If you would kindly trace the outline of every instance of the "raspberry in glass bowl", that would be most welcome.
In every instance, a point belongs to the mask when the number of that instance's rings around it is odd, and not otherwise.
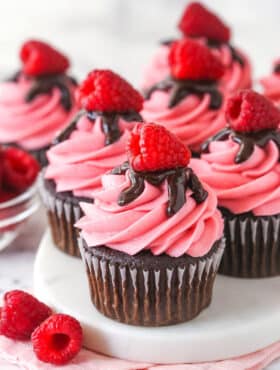
[[[39,208],[39,201],[36,190],[36,181],[39,170],[39,164],[31,155],[20,149],[13,147],[0,147],[0,250],[1,250],[8,246],[15,238],[19,233],[26,220]]]

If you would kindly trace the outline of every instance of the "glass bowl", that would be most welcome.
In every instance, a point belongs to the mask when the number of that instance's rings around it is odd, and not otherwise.
[[[19,234],[22,228],[27,220],[32,214],[38,210],[40,203],[39,197],[37,191],[37,183],[35,183],[25,191],[25,192],[14,198],[6,202],[0,203],[0,251],[7,247]]]

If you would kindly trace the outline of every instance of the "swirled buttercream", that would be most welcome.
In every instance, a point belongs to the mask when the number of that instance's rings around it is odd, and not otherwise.
[[[8,81],[0,84],[0,142],[5,143],[16,143],[24,148],[28,150],[34,150],[39,149],[50,144],[57,131],[61,130],[66,125],[67,125],[77,110],[74,100],[74,94],[75,86],[71,84],[70,88],[73,98],[73,105],[71,111],[66,111],[61,104],[61,93],[58,88],[53,88],[50,94],[41,94],[36,97],[32,101],[26,102],[25,98],[32,86],[32,80],[22,76],[16,81]]]
[[[214,54],[219,58],[225,67],[225,72],[219,83],[220,88],[227,93],[231,93],[243,88],[250,88],[252,84],[252,68],[248,58],[243,51],[236,49],[236,53],[240,56],[243,61],[243,65],[241,65],[239,61],[234,59],[230,47],[226,44],[222,44],[220,47],[212,49]],[[156,83],[166,78],[170,74],[168,62],[169,46],[165,45],[161,45],[158,49],[152,59],[150,64],[145,68],[143,78],[141,85],[142,89],[147,89]],[[202,38],[202,42],[206,42]]]
[[[150,99],[145,101],[143,110],[141,113],[146,121],[158,123],[164,126],[175,134],[188,146],[194,151],[199,152],[201,144],[208,138],[212,136],[222,129],[226,125],[223,109],[218,110],[209,108],[210,104],[210,95],[205,93],[202,97],[192,94],[188,96],[175,106],[171,108],[168,108],[168,104],[170,97],[170,92],[160,91],[154,91]]]
[[[209,153],[202,154],[201,159],[193,159],[190,165],[203,181],[213,188],[217,195],[219,206],[224,207],[236,214],[240,214],[246,212],[252,212],[255,216],[270,215],[274,215],[280,213],[280,174],[279,151],[278,147],[273,141],[269,141],[267,145],[263,148],[256,145],[252,154],[249,159],[239,164],[235,164],[235,158],[240,147],[229,138],[228,140],[211,142],[209,146]]]
[[[167,186],[165,182],[160,186],[154,186],[145,181],[145,188],[143,193],[135,200],[124,206],[119,206],[117,202],[119,194],[131,184],[127,173],[123,175],[106,174],[102,178],[103,189],[94,194],[95,204],[80,203],[85,215],[76,226],[82,230],[82,235],[89,247],[104,245],[116,250],[121,251],[130,255],[134,255],[143,250],[150,250],[155,255],[166,254],[173,257],[178,257],[185,254],[195,257],[204,256],[209,252],[214,243],[222,237],[223,229],[223,223],[221,215],[217,208],[217,200],[213,191],[206,184],[205,188],[208,192],[208,196],[205,201],[199,204],[191,197],[192,191],[186,190],[186,203],[174,216],[168,217],[166,211],[168,196]]]
[[[99,117],[94,121],[90,120],[87,116],[82,116],[78,121],[76,130],[73,131],[69,139],[62,142],[52,147],[47,154],[49,162],[45,175],[45,178],[55,180],[57,192],[68,191],[72,191],[75,196],[92,196],[92,192],[101,186],[101,176],[105,173],[126,160],[126,154],[125,150],[127,141],[129,136],[129,131],[133,126],[133,122],[126,122],[120,118],[119,124],[122,134],[119,140],[110,145],[105,146],[105,136],[102,129],[101,118]]]

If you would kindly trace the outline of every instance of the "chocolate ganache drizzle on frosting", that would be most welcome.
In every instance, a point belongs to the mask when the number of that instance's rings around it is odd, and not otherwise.
[[[276,64],[273,70],[274,73],[280,73],[280,63]]]
[[[236,61],[242,66],[244,66],[245,63],[243,57],[238,52],[235,47],[232,46],[229,42],[225,43],[220,42],[216,40],[214,40],[206,39],[207,45],[207,46],[211,48],[218,49],[223,45],[229,46],[228,47],[231,53],[232,59],[232,60]],[[177,40],[173,39],[167,39],[169,40],[164,40],[159,43],[164,46],[169,46],[175,41]]]
[[[168,194],[169,198],[168,200],[167,215],[170,217],[179,211],[183,207],[186,202],[186,191],[188,188],[193,192],[192,197],[198,205],[201,203],[207,198],[208,194],[191,168],[179,168],[159,171],[151,172],[137,172],[132,169],[128,162],[124,162],[122,165],[113,169],[111,173],[116,175],[125,174],[127,170],[131,183],[130,187],[121,192],[118,201],[119,206],[123,206],[133,201],[142,194],[145,188],[144,182],[146,181],[155,186],[160,186],[166,179],[168,186]]]
[[[31,77],[25,76],[33,82],[30,88],[25,97],[25,102],[30,102],[34,100],[38,96],[42,94],[46,94],[51,93],[53,88],[58,88],[60,91],[61,97],[60,101],[65,111],[70,111],[73,105],[73,101],[72,94],[70,90],[70,85],[78,86],[75,79],[65,74],[56,74],[52,75],[40,76],[35,77]],[[7,80],[13,82],[17,82],[20,77],[22,72],[18,71],[10,78]]]
[[[232,58],[232,60],[236,61],[242,66],[244,66],[245,63],[243,58],[238,52],[229,42],[227,43],[222,43],[216,40],[213,40],[207,39],[207,45],[211,48],[218,49],[223,45],[224,45],[228,46],[229,50],[230,50]]]
[[[73,131],[74,131],[79,120],[82,116],[86,115],[90,121],[94,122],[97,117],[101,117],[102,121],[102,129],[104,133],[105,137],[105,146],[110,145],[119,140],[122,134],[119,125],[119,119],[121,118],[128,122],[143,122],[143,118],[139,113],[135,111],[127,112],[98,112],[82,110],[77,115],[73,121],[62,131],[59,134],[54,140],[54,144],[57,144],[68,139]]]
[[[144,94],[145,98],[148,99],[150,98],[153,92],[158,90],[167,91],[171,90],[170,98],[168,108],[171,108],[177,105],[182,100],[186,97],[191,94],[196,94],[200,96],[206,93],[210,94],[210,108],[215,110],[220,108],[222,103],[222,94],[218,91],[216,83],[212,81],[205,81],[183,80],[177,80],[171,77],[169,77],[164,80],[157,83],[147,90]]]
[[[237,154],[235,158],[235,163],[239,164],[247,160],[252,154],[256,145],[262,148],[266,146],[271,139],[277,146],[280,151],[280,132],[275,130],[264,130],[259,132],[247,133],[236,132],[230,128],[225,128],[205,142],[202,146],[202,152],[208,152],[209,146],[211,142],[227,140],[230,136],[232,140],[240,145],[240,149]]]

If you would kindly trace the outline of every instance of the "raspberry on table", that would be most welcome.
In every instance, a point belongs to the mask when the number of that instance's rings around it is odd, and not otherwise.
[[[183,14],[179,22],[178,27],[182,32],[185,36],[194,37],[204,37],[210,40],[223,43],[227,43],[230,39],[231,35],[230,28],[219,18],[215,14],[209,10],[199,2],[193,2],[188,5]]]
[[[18,290],[14,290],[4,294],[4,304],[0,312],[0,333],[5,336],[17,340],[29,340],[33,331],[39,325],[47,318],[51,315],[52,311],[48,306],[41,302],[31,295],[23,291]]]
[[[226,117],[229,124],[232,129],[238,132],[248,133],[271,129],[277,129],[280,123],[280,110],[269,100],[264,96],[252,90],[241,90],[228,99],[226,105]]]
[[[220,61],[211,51],[208,47],[195,40],[187,39],[183,40],[177,41],[172,44],[169,54],[169,64],[172,76],[177,79],[206,80],[217,80],[224,74],[224,66]]]
[[[34,351],[36,355],[41,361],[57,365],[62,365],[67,363],[75,357],[79,352],[82,346],[83,334],[81,326],[79,322],[71,316],[63,314],[54,314],[41,324],[32,334],[32,342]]]
[[[38,163],[31,155],[20,149],[12,147],[4,149],[2,168],[3,168],[3,175],[2,184],[3,188],[8,191],[20,193],[25,191],[35,180],[39,172],[40,168]]]
[[[26,75],[35,76],[42,76],[56,74],[62,74],[68,69],[70,64],[68,58],[59,51],[48,44],[44,42],[37,40],[30,40],[24,43],[20,51],[20,58],[23,64],[22,70]]]
[[[130,84],[119,75],[109,70],[94,70],[88,74],[88,75],[84,82],[81,83],[77,93],[77,99],[81,107],[89,111],[106,112],[129,112],[134,111],[138,112],[142,109],[143,103],[143,98],[139,92],[133,88],[131,84]]]
[[[127,147],[128,157],[132,168],[136,171],[156,171],[181,167],[186,167],[189,162],[191,155],[189,149],[173,134],[164,127],[153,123],[137,123],[134,128],[129,139]]]

